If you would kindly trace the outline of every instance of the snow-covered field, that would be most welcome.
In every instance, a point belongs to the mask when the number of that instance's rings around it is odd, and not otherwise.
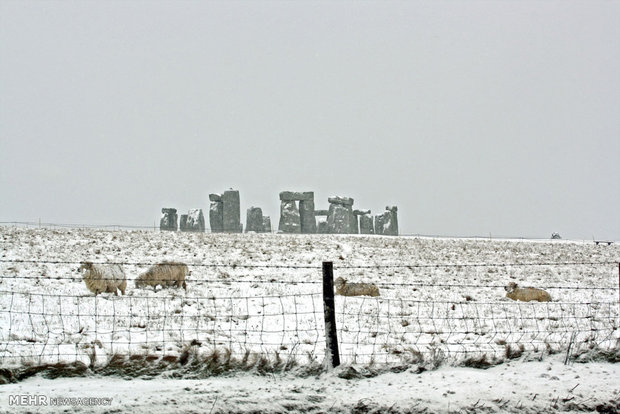
[[[512,362],[489,369],[516,375],[534,362],[518,362],[523,359],[538,359],[563,371],[571,370],[561,364],[569,347],[572,354],[589,348],[612,349],[618,346],[619,331],[618,277],[619,245],[596,245],[592,242],[420,238],[347,235],[205,234],[89,229],[32,229],[0,226],[0,366],[10,368],[29,363],[82,362],[88,365],[104,364],[116,355],[178,356],[190,347],[200,354],[221,349],[240,359],[248,353],[293,360],[300,365],[322,362],[325,348],[322,294],[322,261],[334,262],[334,277],[340,276],[351,282],[377,283],[382,295],[377,298],[336,296],[336,318],[341,357],[345,365],[394,367],[439,365],[441,370],[419,374],[411,370],[365,379],[341,379],[334,372],[321,379],[294,377],[283,381],[282,387],[297,386],[311,408],[315,393],[317,411],[352,410],[363,397],[347,390],[349,384],[373,390],[372,381],[412,381],[417,384],[385,386],[385,393],[400,393],[436,375],[475,375],[463,368],[449,367],[469,359],[508,360]],[[102,263],[121,263],[128,277],[127,295],[102,294],[96,297],[84,285],[77,267],[84,260]],[[190,266],[187,290],[135,288],[133,280],[151,265],[164,260],[181,260]],[[209,378],[226,388],[238,383],[255,403],[235,405],[230,411],[262,411],[259,401],[265,399],[264,411],[285,412],[281,405],[267,405],[269,391],[258,397],[249,395],[261,392],[246,383],[252,375],[236,375],[231,378]],[[548,290],[552,303],[516,303],[505,297],[504,286],[511,281]],[[22,391],[34,386],[49,391],[70,386],[72,380],[33,379],[0,388],[1,393]],[[401,408],[421,404],[442,411],[450,406],[425,404],[413,394],[392,400]],[[343,393],[339,404],[329,392],[319,383],[335,381]],[[136,401],[128,396],[119,397],[126,403],[150,410],[154,397]],[[208,393],[203,382],[178,389],[177,393]],[[551,406],[549,400],[518,394],[520,400],[530,399],[535,407]],[[437,395],[441,401],[459,400],[459,384],[456,389]],[[618,394],[618,388],[602,383],[601,399]],[[368,400],[389,409],[389,397]],[[226,408],[214,403],[220,393],[200,401],[211,401],[220,413]],[[473,406],[476,402],[462,399],[455,407]],[[94,380],[108,385],[122,380],[108,378]],[[600,364],[603,370],[618,372],[616,365]],[[143,387],[136,378],[127,387]],[[182,382],[173,382],[169,389],[176,390]],[[517,408],[515,397],[507,407]],[[176,411],[191,412],[191,405]],[[185,399],[171,391],[181,402]],[[3,396],[0,407],[8,401]]]

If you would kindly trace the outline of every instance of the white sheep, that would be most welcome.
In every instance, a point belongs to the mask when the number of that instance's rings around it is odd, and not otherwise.
[[[103,292],[109,293],[113,293],[118,296],[117,290],[120,290],[124,296],[127,285],[126,276],[121,266],[117,264],[94,264],[91,262],[87,261],[80,264],[79,271],[85,270],[83,275],[83,279],[88,289],[96,295]]]
[[[377,286],[373,284],[365,283],[349,283],[344,279],[342,277],[338,277],[334,282],[336,289],[336,294],[344,296],[371,296],[373,297],[380,296],[379,290]]]
[[[136,288],[148,286],[155,288],[159,285],[163,287],[183,287],[186,291],[186,283],[185,278],[189,271],[186,264],[179,262],[174,262],[164,261],[164,262],[154,265],[136,279],[135,284]]]
[[[507,292],[506,297],[516,301],[526,301],[524,302],[533,301],[546,302],[551,301],[550,295],[545,291],[541,289],[537,288],[530,287],[520,288],[515,282],[511,282],[504,288]]]

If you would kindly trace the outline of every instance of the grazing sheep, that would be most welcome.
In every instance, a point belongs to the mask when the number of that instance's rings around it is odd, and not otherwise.
[[[530,287],[520,288],[515,282],[511,282],[504,288],[507,292],[506,296],[512,300],[521,301],[533,301],[546,302],[551,301],[550,295],[545,291],[541,289]]]
[[[380,296],[379,290],[377,286],[373,284],[365,283],[347,283],[347,281],[341,277],[339,277],[335,280],[336,294],[344,296],[371,296],[373,297]]]
[[[148,286],[152,286],[155,290],[158,285],[164,287],[183,287],[186,291],[186,285],[185,278],[189,271],[186,264],[179,262],[172,262],[164,261],[164,262],[154,265],[136,279],[135,284],[136,288]]]
[[[117,290],[120,290],[124,296],[127,285],[127,283],[125,274],[121,266],[116,264],[95,264],[87,261],[80,264],[79,271],[85,270],[83,275],[83,279],[88,289],[96,295],[103,292],[109,293],[113,293],[118,296]]]

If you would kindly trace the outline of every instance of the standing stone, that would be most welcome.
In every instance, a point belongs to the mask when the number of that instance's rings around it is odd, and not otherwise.
[[[340,204],[336,204],[334,203],[330,205],[328,218],[327,219],[328,233],[333,234],[350,234],[352,231],[351,226],[352,222],[351,217],[352,214],[350,210],[347,206]]]
[[[160,230],[167,231],[177,231],[178,227],[178,223],[177,210],[173,208],[162,208],[162,217],[160,220]]]
[[[344,197],[330,197],[328,200],[330,204],[327,221],[328,225],[328,232],[332,234],[351,234],[354,230],[354,222],[355,218],[353,214],[352,207],[354,201],[352,198]]]
[[[360,210],[356,209],[352,211],[354,216],[353,229],[354,233],[357,234],[361,233],[364,234],[369,234],[367,233],[362,233],[360,230],[361,220],[361,216],[368,214],[370,214],[370,210]],[[372,226],[372,218],[371,220],[371,228]]]
[[[186,217],[185,231],[194,232],[205,232],[205,222],[204,215],[202,209],[190,209]]]
[[[350,228],[352,234],[359,234],[359,226],[358,215],[351,213],[350,216],[351,223]]]
[[[384,233],[384,229],[385,219],[384,214],[380,214],[375,216],[375,223],[374,221],[375,229],[375,234],[379,235],[383,235]]]
[[[267,233],[271,233],[272,231],[272,229],[271,220],[269,216],[263,216],[263,232]]]
[[[301,232],[304,234],[315,234],[317,229],[316,226],[315,210],[314,197],[314,192],[305,192],[303,194],[305,198],[299,201],[299,208],[301,223]]]
[[[373,219],[371,215],[369,210],[368,213],[360,214],[359,216],[360,234],[374,234],[373,221]]]
[[[261,233],[264,231],[264,227],[262,209],[258,207],[251,207],[247,209],[246,228],[246,232],[252,232]]]
[[[397,210],[398,210],[396,206],[387,206],[386,209],[387,210],[384,214],[385,219],[384,224],[384,229],[383,234],[388,235],[398,236],[399,232],[398,227]]]
[[[327,234],[329,233],[328,226],[327,218],[325,217],[319,217],[318,220],[317,230],[317,234]]]
[[[229,233],[238,233],[242,231],[242,225],[240,221],[240,198],[239,191],[235,190],[226,190],[222,196],[223,206],[223,231]]]
[[[188,215],[186,214],[181,214],[180,216],[179,225],[179,229],[182,233],[183,232],[187,231],[187,223]]]
[[[286,233],[301,233],[301,220],[299,211],[297,208],[295,201],[281,201],[280,215],[279,228],[279,232]]]
[[[213,233],[219,233],[223,232],[223,204],[221,196],[218,194],[210,194],[209,197],[210,202],[209,219],[211,231]]]

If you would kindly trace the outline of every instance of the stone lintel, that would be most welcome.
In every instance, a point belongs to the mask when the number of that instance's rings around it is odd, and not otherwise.
[[[280,201],[309,201],[314,200],[314,192],[300,192],[284,191],[279,193]]]
[[[328,197],[328,202],[331,204],[338,204],[346,206],[352,206],[354,203],[354,199],[349,197],[332,196],[334,197]]]

